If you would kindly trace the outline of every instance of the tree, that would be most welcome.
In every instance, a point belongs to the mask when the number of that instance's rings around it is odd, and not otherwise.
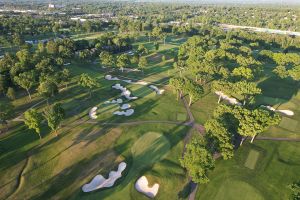
[[[234,84],[234,90],[235,90],[237,94],[239,94],[243,96],[243,105],[246,105],[246,103],[249,103],[250,98],[256,95],[261,94],[261,89],[257,87],[257,84],[253,82],[252,82],[241,81]]]
[[[46,49],[48,54],[51,54],[56,55],[58,52],[58,46],[56,42],[51,40],[52,41],[48,41],[46,45]]]
[[[65,110],[62,108],[60,103],[57,103],[52,106],[49,106],[44,109],[44,116],[46,119],[49,127],[55,132],[56,136],[58,135],[57,129],[58,130],[59,128],[61,123],[65,116]]]
[[[138,66],[140,70],[141,69],[144,74],[144,68],[148,65],[148,61],[147,61],[146,57],[141,57],[139,60]]]
[[[182,94],[184,87],[185,82],[183,78],[171,78],[169,81],[169,85],[174,89],[177,95],[177,100],[182,97]]]
[[[234,153],[234,146],[232,140],[233,133],[232,135],[227,129],[225,125],[218,119],[213,118],[206,121],[205,125],[206,134],[207,132],[207,137],[212,139],[211,145],[216,147],[216,150],[220,152],[222,156],[225,160],[232,158]]]
[[[46,81],[41,82],[37,90],[39,94],[47,99],[47,103],[49,104],[48,100],[50,99],[48,98],[55,96],[58,92],[58,87],[53,81],[49,80],[44,80]]]
[[[187,93],[188,93],[189,97],[189,106],[191,106],[193,100],[195,101],[201,98],[201,97],[204,93],[204,90],[202,86],[200,85],[199,85],[191,80],[186,80],[185,83],[186,81],[184,88]]]
[[[299,65],[297,66],[296,66],[289,70],[288,72],[291,78],[295,81],[299,81],[300,79],[300,65]]]
[[[1,102],[0,100],[0,123],[7,126],[7,130],[8,128],[8,120],[12,118],[14,114],[14,109],[13,105],[9,102]]]
[[[214,160],[211,154],[205,148],[205,146],[203,141],[200,136],[192,138],[191,142],[186,145],[186,150],[184,154],[183,158],[180,159],[180,163],[182,167],[186,168],[190,177],[191,177],[194,182],[203,184],[209,182],[209,180],[207,176],[208,171],[213,169],[214,167]]]
[[[33,71],[27,71],[29,72],[24,72],[19,74],[19,75],[14,77],[14,81],[21,87],[26,90],[30,99],[33,99],[31,98],[30,89],[34,86],[35,82],[35,72]]]
[[[300,181],[296,182],[294,182],[294,183],[288,186],[288,187],[292,192],[292,199],[295,200],[300,200]]]
[[[152,31],[152,36],[157,39],[157,38],[161,37],[162,33],[162,28],[158,27],[155,27]]]
[[[125,68],[129,63],[129,59],[127,54],[122,54],[117,57],[117,61],[116,63],[117,67],[119,67],[123,73],[124,66]]]
[[[28,109],[24,114],[24,120],[25,124],[29,129],[33,129],[39,136],[40,140],[42,138],[40,132],[41,132],[41,128],[42,118],[41,114],[36,111],[38,110],[32,109]]]
[[[144,54],[148,54],[148,49],[146,48],[145,47],[143,44],[140,44],[138,47],[137,51],[140,55]]]
[[[85,21],[82,25],[83,29],[87,32],[91,32],[92,30],[92,26],[90,21]]]
[[[254,78],[254,76],[251,69],[246,67],[240,66],[242,67],[235,68],[232,73],[232,75],[240,79],[241,80],[250,80]]]
[[[239,122],[238,130],[237,130],[239,134],[245,137],[249,136],[252,137],[251,143],[252,143],[256,135],[263,132],[267,130],[270,126],[279,124],[281,120],[281,118],[278,114],[273,112],[274,111],[265,110],[260,108],[252,110],[249,110],[240,106],[235,106],[231,111],[235,117]]]
[[[154,42],[154,46],[156,51],[160,50],[159,49],[159,43],[158,42]]]
[[[6,94],[5,93],[8,86],[9,86],[8,79],[6,76],[0,74],[0,93]]]
[[[174,62],[173,66],[174,68],[179,70],[180,74],[180,76],[182,76],[182,72],[185,68],[185,66],[186,66],[184,61],[183,60],[179,60],[176,62]]]
[[[233,87],[233,84],[231,82],[219,80],[218,81],[214,81],[212,84],[211,88],[215,91],[226,93],[230,93]],[[218,105],[220,103],[221,99],[222,98],[221,93],[220,93],[218,101]]]
[[[114,59],[113,55],[108,52],[104,51],[102,52],[101,52],[99,56],[100,62],[103,65],[108,67],[112,67],[114,64]]]
[[[16,96],[14,88],[10,87],[9,87],[7,91],[6,96],[11,100],[15,100],[16,98]]]
[[[60,75],[60,77],[61,81],[65,84],[65,88],[69,87],[68,86],[68,82],[69,82],[71,77],[70,70],[66,69],[63,69],[63,70]]]
[[[276,67],[273,71],[274,73],[282,79],[286,78],[290,75],[289,74],[285,66],[279,65],[280,66],[276,66]]]
[[[92,90],[94,87],[98,87],[99,85],[97,81],[93,78],[84,73],[80,76],[79,85],[82,85],[80,86],[84,87],[89,89],[90,98],[92,95]]]

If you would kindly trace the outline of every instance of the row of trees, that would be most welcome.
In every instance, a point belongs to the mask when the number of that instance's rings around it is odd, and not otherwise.
[[[169,85],[173,88],[177,95],[177,99],[182,98],[183,94],[188,94],[189,98],[189,106],[191,106],[192,102],[200,99],[204,93],[204,90],[202,86],[198,84],[194,81],[190,79],[186,78],[177,77],[175,78],[171,78],[169,81]]]
[[[34,130],[39,136],[41,140],[41,134],[42,124],[44,119],[46,120],[48,125],[55,134],[58,135],[58,130],[63,119],[64,119],[65,115],[65,111],[59,103],[57,103],[51,106],[47,106],[43,111],[43,113],[39,113],[36,109],[31,109],[27,110],[24,114],[24,120],[25,124],[28,128]]]

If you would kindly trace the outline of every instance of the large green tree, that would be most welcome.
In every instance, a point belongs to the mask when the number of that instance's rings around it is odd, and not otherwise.
[[[18,85],[24,89],[25,89],[28,94],[29,98],[32,99],[31,96],[30,89],[34,86],[36,81],[35,80],[35,72],[33,71],[27,71],[29,72],[24,72],[20,74],[19,75],[14,77],[14,80]]]
[[[14,107],[10,102],[6,102],[0,101],[0,123],[7,126],[8,129],[8,120],[12,118],[14,114]]]
[[[62,107],[60,103],[56,103],[55,105],[49,106],[44,109],[44,113],[43,114],[47,121],[48,125],[51,129],[51,130],[55,132],[56,136],[58,135],[58,130],[63,119],[64,119],[65,115],[65,111]]]
[[[42,116],[36,109],[28,109],[24,114],[24,120],[25,124],[29,129],[33,129],[39,136],[40,140],[42,138],[40,133],[41,133]]]
[[[80,77],[79,81],[79,85],[81,85],[81,86],[89,89],[90,98],[92,95],[92,89],[99,86],[99,84],[96,79],[95,79],[91,77],[87,74],[83,73]]]
[[[213,157],[210,152],[206,150],[205,145],[203,140],[199,136],[197,137],[192,138],[191,142],[186,145],[186,150],[183,156],[184,157],[180,159],[180,163],[182,167],[186,168],[190,177],[191,177],[194,182],[203,184],[209,182],[209,180],[207,176],[208,171],[213,169],[214,167],[214,161]]]

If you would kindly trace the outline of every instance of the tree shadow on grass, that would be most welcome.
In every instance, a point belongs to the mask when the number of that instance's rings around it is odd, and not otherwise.
[[[106,150],[106,151],[96,154],[90,158],[82,160],[74,165],[67,168],[62,171],[57,175],[48,180],[47,181],[35,186],[34,188],[39,188],[41,184],[42,185],[49,185],[49,188],[44,192],[35,195],[35,196],[29,198],[32,199],[44,199],[55,198],[53,197],[59,198],[56,195],[69,186],[76,182],[80,182],[81,184],[79,185],[83,185],[87,179],[86,177],[91,177],[92,171],[98,171],[97,167],[100,167],[98,162],[101,160],[98,160],[112,150]],[[68,199],[77,189],[78,188],[73,188],[70,190],[74,191],[64,195],[64,199]],[[103,168],[105,168],[111,166],[111,167],[115,164],[113,163],[109,164],[104,164],[107,166]]]
[[[269,97],[275,99],[279,100],[280,104],[287,102],[294,96],[298,94],[299,88],[299,84],[298,84],[291,80],[287,79],[280,79],[276,77],[269,77],[263,81],[258,84],[258,87],[262,89],[262,95],[258,96],[257,98]],[[268,100],[263,100],[261,101],[266,101],[262,103],[268,103]],[[273,104],[269,100],[269,104]]]
[[[132,158],[132,165],[128,172],[129,173],[124,176],[124,179],[120,184],[113,188],[102,192],[100,196],[104,198],[110,196],[112,192],[121,191],[130,184],[136,182],[137,178],[145,174],[147,171],[152,170],[154,164],[162,161],[158,161],[161,159],[166,156],[168,156],[168,154],[176,145],[178,143],[183,139],[184,133],[180,134],[180,133],[185,131],[185,129],[180,129],[181,126],[176,126],[167,132],[172,133],[173,133],[180,136],[176,137],[169,136],[172,137],[172,141],[168,140],[171,145],[169,150],[168,151],[164,151],[164,145],[160,145],[162,141],[160,142],[156,140],[154,142],[159,145],[157,148],[150,148],[142,152],[136,156],[135,155],[129,156],[126,157],[125,161],[130,158],[130,161]],[[150,158],[152,154],[155,157]],[[171,165],[176,165],[176,162]],[[162,155],[162,152],[166,152],[164,153]],[[133,187],[133,184],[132,186],[129,187]],[[125,142],[128,143],[128,141]],[[154,145],[156,144],[151,144]]]

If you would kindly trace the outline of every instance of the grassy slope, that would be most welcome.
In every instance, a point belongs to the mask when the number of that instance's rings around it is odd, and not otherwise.
[[[185,186],[187,182],[187,178],[183,169],[179,165],[179,158],[183,149],[183,144],[182,139],[188,130],[185,128],[172,125],[158,125],[154,126],[150,125],[141,125],[133,127],[124,127],[122,135],[115,144],[115,150],[127,159],[126,160],[128,165],[125,171],[125,177],[120,180],[118,185],[110,189],[99,190],[88,194],[85,194],[80,191],[74,194],[73,199],[93,199],[97,198],[106,199],[148,199],[134,189],[134,184],[138,177],[145,175],[150,179],[150,184],[156,182],[160,184],[160,187],[157,199],[166,199],[166,197],[170,197],[173,199],[177,199],[179,195],[183,197],[186,196]],[[148,134],[153,131],[164,134],[163,139],[158,141],[163,141],[164,145],[156,145],[150,142],[153,138],[142,142],[146,145],[140,148],[141,154],[137,155],[131,152],[136,150],[136,141],[141,142],[141,139],[149,138]],[[170,148],[170,150],[166,151],[165,147]],[[144,157],[144,154],[147,159],[140,159]],[[148,151],[156,151],[154,153]]]
[[[245,143],[236,153],[235,157],[231,160],[223,161],[225,160],[218,161],[215,170],[209,174],[211,181],[206,185],[200,185],[197,195],[197,199],[208,199],[212,200],[217,199],[222,195],[222,199],[226,200],[245,199],[260,199],[273,200],[288,199],[291,192],[287,189],[287,185],[297,180],[300,175],[299,169],[300,165],[299,159],[300,155],[299,151],[300,143],[286,142],[258,141],[253,144]],[[244,166],[247,156],[252,149],[259,151],[260,153],[255,169],[252,170]]]

